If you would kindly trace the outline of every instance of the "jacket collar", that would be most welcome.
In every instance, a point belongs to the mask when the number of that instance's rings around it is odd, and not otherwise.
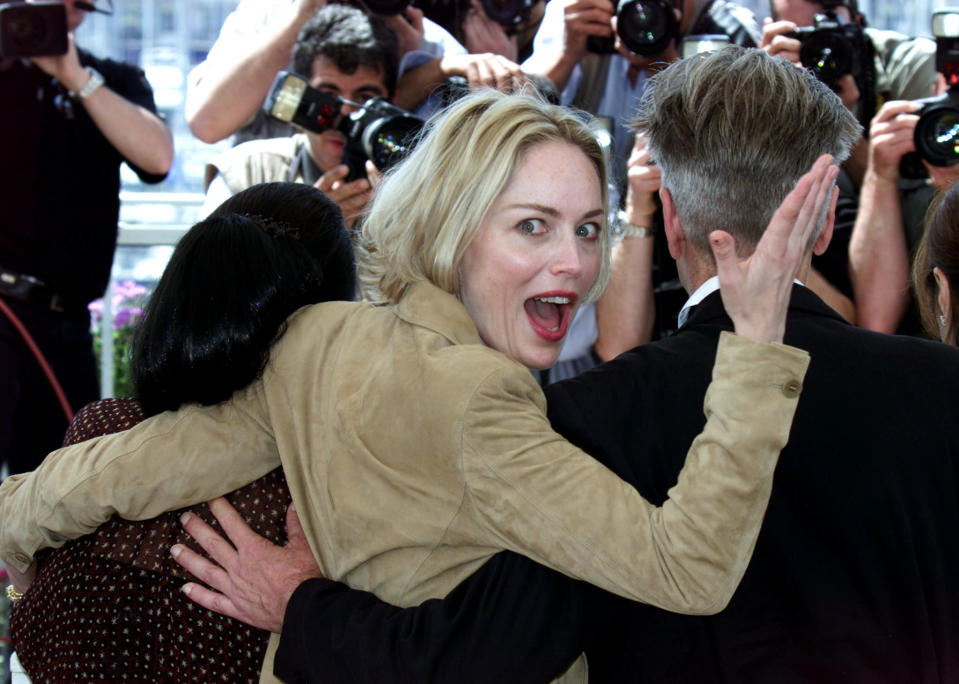
[[[819,297],[806,287],[794,283],[790,301],[789,310],[795,312],[799,311],[813,315],[829,317],[848,325],[849,323],[822,301]],[[720,319],[729,320],[722,304],[720,291],[715,291],[704,298],[702,302],[695,306],[691,311],[686,322],[680,330],[698,324],[703,324]]]
[[[458,298],[427,281],[412,284],[394,308],[396,315],[406,322],[429,329],[441,335],[454,344],[483,344],[476,327],[470,315]]]

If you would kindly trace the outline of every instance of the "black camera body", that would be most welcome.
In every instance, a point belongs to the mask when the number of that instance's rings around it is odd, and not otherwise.
[[[905,154],[900,163],[900,177],[917,179],[924,178],[928,175],[921,159],[934,166],[945,167],[959,163],[959,11],[940,10],[933,14],[932,27],[937,43],[936,63],[937,69],[944,76],[949,89],[937,96],[915,100],[921,107],[914,133],[916,151]]]
[[[524,24],[530,21],[533,10],[539,0],[482,0],[482,5],[487,16],[493,21],[503,26],[508,34],[517,30]]]
[[[865,37],[861,27],[857,24],[844,22],[834,11],[828,10],[824,13],[815,15],[814,26],[799,27],[786,35],[800,40],[800,60],[803,65],[813,71],[819,80],[834,89],[840,78],[846,74],[859,75],[862,69],[862,61],[865,50]]]
[[[675,14],[672,0],[619,0],[616,10],[617,24],[616,31],[624,45],[636,55],[651,56],[662,53],[668,46],[670,41],[678,36],[679,26]],[[590,36],[586,43],[589,51],[601,54],[615,53],[615,37]]]
[[[290,122],[318,134],[330,129],[340,130],[346,141],[342,161],[351,169],[346,181],[366,177],[365,162],[370,159],[379,171],[385,171],[410,153],[424,122],[382,98],[373,98],[362,104],[356,104],[357,109],[346,115],[342,114],[343,104],[354,105],[335,95],[312,88],[302,76],[284,71],[278,74],[264,102],[263,109],[268,115],[285,122]]]
[[[363,0],[364,7],[374,14],[390,16],[402,13],[408,5],[412,5],[422,10],[425,16],[442,25],[449,25],[447,22],[465,13],[471,6],[469,0],[454,0],[450,2],[445,0],[408,0]],[[482,6],[487,16],[493,21],[503,26],[507,31],[514,30],[522,24],[529,21],[534,7],[539,0],[482,0]]]
[[[0,59],[61,55],[66,53],[68,48],[68,35],[65,6],[59,2],[34,2],[36,3],[14,2],[0,4]]]

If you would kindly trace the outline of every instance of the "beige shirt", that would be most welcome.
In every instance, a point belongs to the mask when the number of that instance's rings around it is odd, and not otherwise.
[[[744,572],[766,508],[777,456],[787,439],[809,355],[784,345],[760,344],[726,333],[721,338],[712,382],[704,403],[709,422],[691,448],[678,482],[663,507],[654,507],[610,471],[554,433],[545,417],[545,397],[527,369],[483,345],[465,308],[454,296],[421,282],[396,306],[338,302],[305,307],[292,317],[261,378],[227,402],[208,408],[193,406],[154,417],[125,432],[55,451],[34,474],[9,477],[0,488],[0,555],[24,570],[36,550],[90,532],[114,513],[138,520],[227,493],[282,464],[307,537],[325,575],[405,607],[447,593],[497,551],[507,548],[620,595],[679,612],[708,614],[724,608]]]

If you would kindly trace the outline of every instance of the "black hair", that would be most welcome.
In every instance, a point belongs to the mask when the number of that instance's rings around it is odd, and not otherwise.
[[[272,342],[282,334],[285,320],[301,306],[324,301],[353,299],[356,285],[355,266],[350,238],[338,206],[310,185],[291,183],[267,183],[251,187],[230,198],[182,237],[145,309],[144,315],[134,333],[131,367],[135,391],[147,415],[175,409],[185,403],[215,404],[253,381],[264,369]]]
[[[366,14],[357,8],[341,4],[328,4],[319,10],[302,28],[292,51],[292,67],[295,72],[308,77],[312,74],[313,62],[318,57],[324,57],[332,61],[341,72],[352,75],[360,66],[380,69],[389,98],[395,93],[399,62],[397,37],[381,17]]]

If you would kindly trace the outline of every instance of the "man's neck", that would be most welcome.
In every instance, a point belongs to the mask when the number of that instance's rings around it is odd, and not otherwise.
[[[689,296],[693,293],[705,282],[710,278],[718,275],[712,259],[697,255],[692,259],[681,259],[677,261],[677,268],[680,280]],[[807,283],[811,266],[812,253],[808,252],[804,257],[799,267],[793,277],[803,284]]]

